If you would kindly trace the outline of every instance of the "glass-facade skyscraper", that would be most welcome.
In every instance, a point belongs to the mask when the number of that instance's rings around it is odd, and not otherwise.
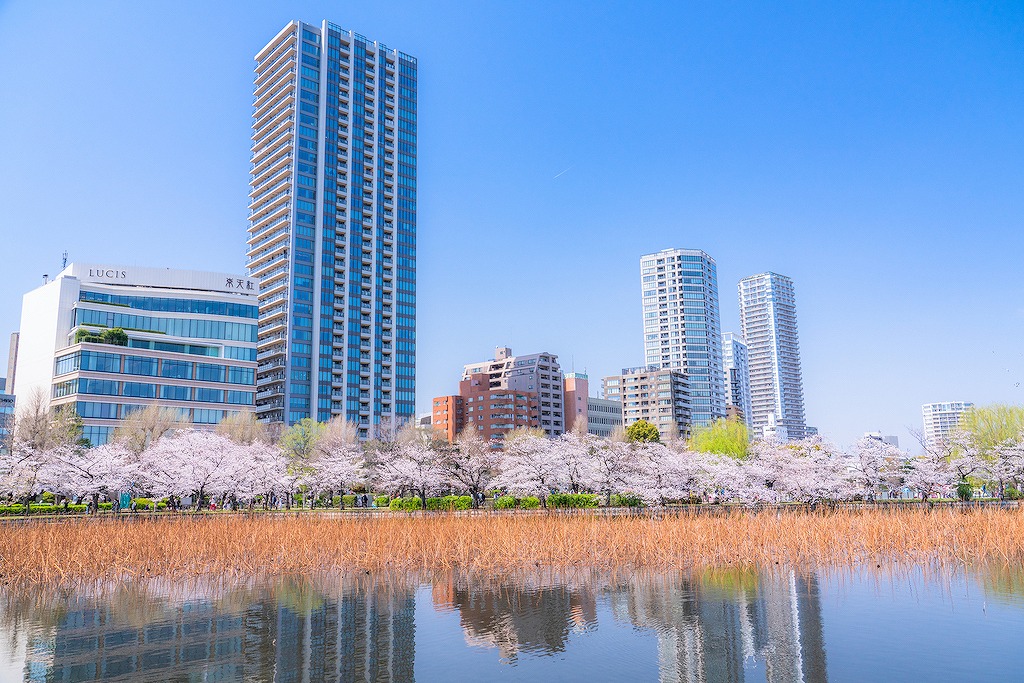
[[[257,414],[263,421],[291,424],[309,416],[322,422],[338,415],[358,424],[360,436],[367,439],[410,420],[414,413],[415,373],[416,249],[417,59],[326,21],[316,25],[293,20],[255,56],[248,264],[251,276],[259,280],[259,317]]]
[[[740,280],[738,287],[742,335],[747,343],[751,399],[751,414],[755,435],[763,436],[766,428],[781,440],[804,438],[807,434],[805,417],[794,286],[790,278],[770,271]]]
[[[716,419],[726,416],[725,385],[716,261],[702,250],[684,249],[667,249],[641,257],[641,278],[646,365],[668,369],[683,369],[688,377],[692,425],[706,426]]]

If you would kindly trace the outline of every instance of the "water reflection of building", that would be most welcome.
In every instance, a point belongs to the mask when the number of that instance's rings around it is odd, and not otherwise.
[[[457,610],[465,639],[468,644],[497,648],[501,657],[514,661],[520,652],[552,653],[564,651],[570,634],[574,630],[586,630],[596,625],[596,599],[590,590],[575,589],[567,585],[532,585],[528,583],[473,583],[463,578],[455,577],[434,583],[432,593],[435,606]]]
[[[246,591],[207,600],[140,599],[134,594],[131,600],[99,599],[70,604],[45,629],[38,614],[29,641],[35,657],[25,663],[24,680],[77,681],[195,680],[199,671],[203,680],[273,681],[279,683],[326,681],[413,681],[415,596],[410,590],[345,587],[338,597],[329,597],[308,584],[279,586],[274,590]]]
[[[827,681],[827,673],[817,578],[790,573],[756,576],[737,573],[735,581],[693,581],[675,577],[640,578],[613,591],[611,597],[615,618],[628,621],[638,628],[650,628],[657,634],[661,680],[666,682],[745,681],[745,662],[763,659],[766,681],[770,683]]]

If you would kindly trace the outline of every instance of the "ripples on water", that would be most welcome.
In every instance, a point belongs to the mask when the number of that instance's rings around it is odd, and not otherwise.
[[[413,576],[326,577],[242,583],[211,580],[186,584],[155,580],[56,594],[5,593],[0,602],[0,681],[432,681],[436,680],[651,681],[726,681],[1005,680],[1019,648],[1018,634],[1024,619],[1024,571],[990,567],[973,573],[881,569],[840,572],[714,570],[697,575],[576,573],[497,578],[449,575],[424,579]]]

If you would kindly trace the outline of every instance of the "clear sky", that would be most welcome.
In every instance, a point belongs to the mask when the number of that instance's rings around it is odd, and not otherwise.
[[[739,331],[736,283],[745,276],[772,269],[795,280],[808,422],[843,445],[876,428],[910,442],[906,427],[920,428],[920,404],[933,401],[1024,402],[1024,309],[1021,260],[1024,236],[1024,3],[929,3],[447,2],[60,2],[0,1],[0,241],[5,285],[0,296],[0,350],[6,359],[7,334],[19,326],[21,295],[58,271],[63,249],[76,261],[242,272],[244,258],[253,54],[290,19],[331,20],[419,59],[418,274],[418,411],[427,411],[431,396],[454,392],[462,364],[489,358],[498,343],[523,353],[548,350],[593,379],[643,362],[639,255],[669,247],[702,248],[718,260],[723,331]]]

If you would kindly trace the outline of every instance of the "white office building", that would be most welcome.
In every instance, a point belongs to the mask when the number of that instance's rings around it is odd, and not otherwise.
[[[668,249],[641,257],[641,279],[646,366],[683,371],[687,375],[690,394],[689,408],[693,426],[703,426],[726,415],[725,380],[723,362],[716,261],[704,251],[690,249]]]
[[[746,425],[749,433],[753,435],[748,357],[748,351],[745,341],[738,335],[730,332],[723,334],[723,360],[726,383],[726,394],[727,412],[738,414]]]
[[[360,438],[374,438],[414,419],[415,368],[416,266],[417,63],[416,58],[326,21],[316,25],[291,20],[255,56],[249,219],[247,251],[249,274],[259,282],[259,356],[257,413],[262,421],[292,424],[307,417],[323,422],[339,415],[358,426]]]
[[[781,440],[805,438],[806,430],[798,333],[793,282],[790,278],[775,273],[767,272],[740,280],[738,287],[742,336],[747,344],[750,385],[752,423],[755,435],[775,438]]]
[[[52,408],[72,404],[84,422],[84,435],[94,446],[107,442],[111,432],[130,412],[154,403],[178,410],[183,418],[201,427],[212,427],[229,414],[254,410],[257,328],[256,283],[248,278],[231,274],[153,268],[70,264],[51,281],[24,295],[13,385],[8,392],[17,394],[18,408],[41,393]]]
[[[963,413],[975,405],[970,402],[939,402],[922,405],[923,429],[923,435],[926,449],[941,449],[948,438],[957,427]]]

